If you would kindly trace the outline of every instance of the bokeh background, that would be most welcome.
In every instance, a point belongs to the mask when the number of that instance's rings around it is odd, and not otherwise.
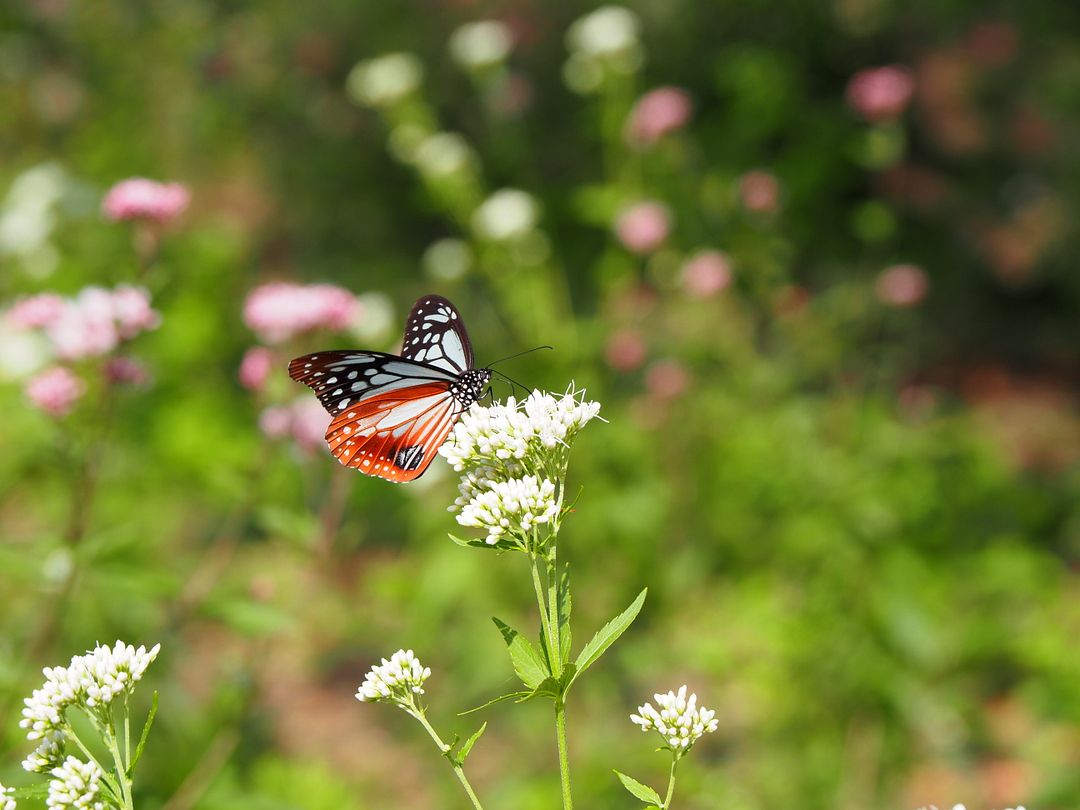
[[[0,306],[8,310],[0,343],[0,780],[27,785],[17,711],[47,665],[114,638],[164,647],[148,678],[162,706],[137,784],[140,809],[462,807],[454,782],[420,730],[398,711],[354,702],[355,685],[377,657],[411,646],[434,671],[428,692],[437,728],[469,734],[476,720],[454,714],[504,691],[512,676],[490,614],[528,626],[532,599],[524,562],[451,544],[454,477],[440,461],[419,483],[395,486],[339,468],[319,443],[319,413],[283,372],[288,357],[322,347],[395,348],[410,303],[426,291],[448,295],[465,313],[481,363],[546,342],[556,346],[501,367],[526,385],[562,391],[572,379],[604,407],[574,447],[570,485],[584,490],[561,540],[574,569],[577,636],[585,637],[647,585],[651,595],[638,622],[573,694],[569,711],[577,797],[581,807],[632,807],[610,768],[661,785],[667,765],[627,717],[650,694],[689,683],[722,722],[684,767],[676,801],[687,810],[912,808],[926,804],[1059,809],[1080,807],[1078,356],[1080,153],[1080,8],[1071,2],[645,0],[580,21],[596,7],[581,2],[265,2],[14,0],[0,6]],[[488,806],[548,810],[559,802],[548,710],[502,704],[483,713],[491,725],[469,763]],[[55,292],[83,319],[119,284],[141,286],[155,312],[104,342],[27,327],[26,297]],[[132,175],[183,184],[191,202],[161,209],[101,207],[107,189]]]

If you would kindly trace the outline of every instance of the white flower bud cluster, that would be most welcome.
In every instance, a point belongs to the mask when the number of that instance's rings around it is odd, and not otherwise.
[[[505,188],[494,192],[479,205],[472,216],[473,229],[480,238],[495,242],[508,242],[520,239],[529,234],[536,228],[540,213],[539,204],[532,195],[522,190],[513,188]]]
[[[9,795],[14,792],[14,788],[7,788],[0,782],[0,810],[16,810],[16,800]]]
[[[449,40],[448,45],[451,56],[458,64],[469,70],[483,70],[499,64],[507,58],[513,46],[513,35],[508,25],[496,20],[483,20],[463,25],[454,31]]]
[[[99,766],[92,762],[84,762],[70,755],[64,763],[51,771],[54,779],[50,780],[46,805],[50,808],[79,808],[79,810],[104,810],[105,803],[96,799],[100,792],[103,773]]]
[[[159,652],[160,644],[148,650],[143,646],[136,648],[118,640],[113,647],[99,646],[85,655],[73,657],[67,667],[48,667],[43,670],[46,679],[44,684],[25,700],[20,726],[27,731],[27,738],[31,741],[44,738],[51,733],[62,730],[64,723],[64,713],[69,706],[77,705],[92,709],[107,706],[121,693],[130,692]]]
[[[394,53],[358,63],[352,70],[347,79],[347,92],[356,103],[374,107],[387,107],[395,104],[418,89],[423,79],[423,67],[419,59],[411,53]]]
[[[388,661],[385,657],[380,665],[376,665],[367,673],[355,696],[360,702],[391,702],[411,712],[415,707],[415,696],[424,694],[423,684],[431,674],[431,669],[423,666],[412,650],[397,650]]]
[[[581,93],[593,93],[600,88],[608,74],[630,74],[640,68],[645,58],[640,40],[640,21],[634,13],[620,6],[604,6],[577,20],[567,31],[566,40],[570,55],[564,69],[564,78],[572,90]]]
[[[677,693],[655,694],[654,698],[660,709],[656,709],[648,702],[638,708],[638,714],[631,714],[631,719],[644,733],[654,729],[661,735],[676,754],[687,750],[704,734],[716,731],[718,724],[714,711],[698,707],[696,694],[691,693],[687,698],[687,688],[684,684]]]
[[[66,745],[66,738],[64,733],[59,731],[51,731],[46,734],[38,746],[22,763],[22,767],[28,772],[43,774],[48,773],[63,761]]]
[[[536,525],[549,523],[557,516],[561,507],[561,500],[556,493],[556,485],[550,480],[526,475],[524,478],[491,482],[463,506],[457,520],[462,526],[484,529],[489,533],[485,541],[490,545],[496,545],[506,535],[517,536],[528,535]]]

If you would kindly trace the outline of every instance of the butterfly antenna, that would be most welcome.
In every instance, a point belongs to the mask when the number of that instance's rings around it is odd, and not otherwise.
[[[499,363],[525,355],[543,349],[553,350],[553,347],[549,345],[543,345],[514,354],[500,359],[488,364],[488,369],[489,368]]]
[[[492,373],[498,376],[511,384],[512,388],[512,393],[516,393],[516,389],[519,388],[527,395],[531,392],[526,387],[502,372],[492,369]]]

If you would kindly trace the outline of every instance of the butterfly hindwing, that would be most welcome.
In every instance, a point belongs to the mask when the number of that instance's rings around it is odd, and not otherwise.
[[[289,366],[289,374],[295,380],[312,388],[325,408],[335,417],[345,409],[367,397],[434,382],[443,383],[451,382],[456,376],[441,369],[405,358],[379,352],[343,350],[319,352],[294,359]]]
[[[437,453],[460,413],[460,408],[446,383],[429,383],[391,391],[370,397],[346,409],[332,421],[327,430],[326,439],[331,451],[340,463],[374,476],[397,482],[411,481],[423,474]]]
[[[407,321],[402,352],[403,357],[437,367],[455,375],[460,375],[472,368],[474,362],[472,348],[461,315],[450,301],[438,295],[428,295],[421,298],[415,303]]]

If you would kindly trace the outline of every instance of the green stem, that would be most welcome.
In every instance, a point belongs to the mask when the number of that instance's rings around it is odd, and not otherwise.
[[[663,810],[669,810],[671,801],[675,787],[677,765],[680,758],[677,754],[673,754],[668,786],[663,805]]]
[[[560,776],[562,792],[563,806],[564,810],[572,810],[573,805],[569,767],[569,761],[566,737],[565,704],[561,698],[555,700],[555,717],[560,768]]]
[[[451,747],[443,742],[436,731],[430,724],[421,710],[417,708],[409,713],[418,720],[438,747],[443,756],[450,762],[455,775],[476,810],[483,810],[481,803],[464,773],[462,766],[450,754]]]
[[[555,677],[559,676],[561,668],[558,661],[559,649],[557,634],[557,628],[552,627],[549,609],[545,601],[545,590],[539,570],[539,561],[537,555],[534,553],[530,555],[533,581],[545,640],[548,650],[552,673]]]
[[[552,656],[554,660],[555,674],[557,678],[562,675],[563,663],[561,659],[561,625],[558,612],[559,604],[557,562],[557,553],[553,539],[551,549],[545,564],[547,577],[547,602],[549,614],[549,626],[552,630],[553,642]]]
[[[75,743],[89,762],[93,762],[102,772],[105,776],[105,782],[113,793],[119,798],[121,794],[120,786],[113,780],[108,772],[91,752],[78,736],[73,727],[68,722],[64,728],[65,733],[68,738]]]
[[[105,742],[112,756],[121,792],[124,810],[133,810],[133,804],[130,780],[127,773],[127,769],[120,751],[118,740],[113,728],[113,724],[109,722],[104,729]]]

